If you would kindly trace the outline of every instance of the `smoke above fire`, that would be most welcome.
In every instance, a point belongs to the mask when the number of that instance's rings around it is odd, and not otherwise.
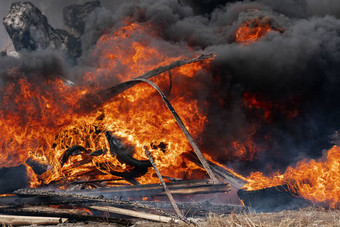
[[[44,149],[51,151],[60,150],[53,155],[61,156],[60,152],[68,147],[54,144],[58,141],[66,141],[72,134],[73,129],[96,121],[101,114],[114,113],[95,127],[101,130],[112,130],[130,142],[134,140],[136,149],[141,148],[144,142],[155,143],[174,141],[168,148],[180,151],[178,155],[191,149],[188,145],[177,140],[185,140],[182,135],[175,139],[169,132],[181,133],[168,115],[152,115],[152,109],[147,115],[156,122],[150,130],[164,127],[164,142],[161,137],[152,138],[152,131],[143,131],[142,127],[136,131],[151,134],[145,139],[131,138],[131,130],[125,130],[124,122],[136,123],[140,115],[121,116],[138,110],[139,106],[133,106],[135,91],[122,95],[122,103],[106,106],[89,116],[79,109],[78,100],[85,94],[110,87],[176,60],[187,58],[210,52],[215,53],[215,58],[208,63],[197,64],[177,72],[173,77],[173,89],[170,98],[203,151],[215,161],[224,164],[245,176],[256,170],[269,175],[277,171],[281,171],[303,159],[318,159],[339,140],[336,133],[340,126],[340,89],[340,2],[335,0],[322,1],[308,0],[298,2],[289,0],[277,1],[262,0],[252,1],[205,1],[201,2],[186,0],[145,0],[141,1],[101,1],[101,7],[93,11],[86,19],[84,34],[80,37],[82,54],[76,60],[61,51],[50,49],[31,51],[21,50],[19,59],[9,56],[0,58],[0,107],[1,127],[6,130],[0,144],[6,152],[0,153],[0,166],[14,166],[23,163],[34,149],[34,158],[41,157],[43,162],[50,165],[56,162],[52,153],[45,155]],[[150,106],[144,105],[143,109],[156,108],[160,101],[151,102],[155,95],[141,97]],[[98,139],[98,145],[86,144],[94,151],[105,146],[105,137]],[[167,75],[163,75],[158,84],[164,89],[168,89]],[[161,164],[177,158],[169,155],[161,159],[161,152],[158,157]],[[174,160],[171,167],[184,166]],[[45,183],[55,179],[45,178]],[[145,95],[153,92],[145,89]],[[71,81],[72,85],[64,85]]]

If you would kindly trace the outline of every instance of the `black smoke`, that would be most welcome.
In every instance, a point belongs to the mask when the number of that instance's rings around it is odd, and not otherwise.
[[[235,168],[245,174],[255,170],[270,171],[281,170],[304,157],[317,158],[321,156],[323,149],[328,149],[331,145],[328,137],[340,128],[340,105],[339,79],[340,65],[340,2],[336,0],[321,1],[313,0],[295,1],[291,0],[275,1],[264,0],[250,1],[209,1],[155,0],[145,0],[143,1],[101,1],[102,7],[94,12],[86,19],[84,33],[81,37],[82,55],[74,66],[64,66],[62,74],[77,83],[85,71],[95,70],[97,64],[92,61],[95,56],[91,55],[97,41],[102,35],[120,27],[123,19],[137,21],[142,24],[151,23],[157,30],[157,36],[150,39],[162,47],[165,53],[170,55],[181,54],[181,50],[192,49],[195,53],[210,52],[216,53],[216,57],[209,67],[208,72],[197,75],[196,82],[201,84],[199,91],[187,90],[200,101],[208,100],[207,115],[208,121],[204,132],[198,139],[203,150],[222,162]],[[273,28],[281,29],[269,33],[255,43],[245,45],[235,42],[235,33],[242,23],[253,18],[260,18],[269,22]],[[239,158],[233,145],[234,140],[246,144],[249,138],[253,141],[258,150],[252,160]],[[244,100],[245,94],[254,94],[261,101],[271,103],[269,119],[263,119],[264,110],[260,108],[249,108]],[[296,110],[297,114],[292,117],[286,115]],[[1,66],[10,60],[0,60]]]

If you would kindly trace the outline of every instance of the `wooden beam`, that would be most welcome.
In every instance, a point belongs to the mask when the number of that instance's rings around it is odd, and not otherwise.
[[[3,225],[56,225],[60,223],[64,223],[68,220],[66,218],[46,217],[38,217],[26,216],[6,215],[0,215],[0,223]]]
[[[173,221],[176,223],[181,223],[182,221],[178,219],[174,219],[169,217],[158,215],[146,213],[144,212],[136,211],[128,209],[119,208],[111,206],[88,206],[88,208],[116,214],[118,214],[132,217],[155,221],[167,223],[171,221]]]

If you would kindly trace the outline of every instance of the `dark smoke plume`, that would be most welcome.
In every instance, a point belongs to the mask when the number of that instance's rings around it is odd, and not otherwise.
[[[101,1],[101,7],[89,15],[85,21],[84,34],[80,37],[82,54],[77,61],[77,65],[71,67],[66,63],[58,64],[55,68],[61,70],[56,73],[72,79],[76,84],[81,82],[81,77],[85,71],[95,70],[97,66],[92,53],[98,39],[104,34],[113,31],[121,26],[122,20],[127,19],[141,23],[151,23],[157,29],[157,36],[144,36],[165,53],[174,56],[181,54],[187,55],[183,50],[192,49],[196,53],[213,52],[217,55],[209,68],[209,73],[202,73],[196,77],[196,83],[201,84],[199,92],[187,89],[197,100],[208,100],[208,121],[204,133],[198,138],[203,149],[217,159],[236,168],[245,174],[255,170],[267,171],[280,170],[304,157],[315,158],[322,156],[322,150],[331,147],[330,136],[340,128],[340,94],[339,90],[340,54],[340,2],[336,0],[319,1],[315,0],[295,1],[291,0],[275,1],[264,0],[250,1],[216,1],[164,0],[145,0],[143,1]],[[251,45],[245,45],[235,42],[235,33],[242,23],[255,17],[269,22],[276,31],[269,33]],[[26,73],[27,58],[37,53],[25,53],[20,60],[5,58],[0,60],[2,85],[10,77],[3,66],[24,65],[19,69]],[[268,104],[270,113],[268,118],[264,119],[265,109],[249,107],[244,98],[249,94]],[[237,141],[241,144],[248,144],[249,137],[254,143],[254,147],[245,145],[246,152],[253,155],[252,158],[239,156],[232,142]],[[48,71],[52,63],[48,59],[37,63],[30,63]],[[54,62],[68,62],[62,55]],[[106,85],[111,81],[101,81]]]

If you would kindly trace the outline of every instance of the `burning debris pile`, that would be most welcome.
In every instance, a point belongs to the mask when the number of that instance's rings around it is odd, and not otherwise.
[[[226,3],[221,5],[221,1],[212,1],[209,10],[191,1],[151,1],[125,1],[112,10],[105,1],[95,1],[77,5],[66,6],[63,11],[66,30],[54,29],[40,10],[30,2],[13,3],[3,23],[20,57],[1,56],[0,86],[0,124],[3,130],[0,140],[0,193],[1,213],[33,213],[23,204],[42,205],[41,213],[45,215],[64,210],[70,205],[79,207],[76,213],[64,217],[100,217],[109,206],[111,218],[126,214],[127,210],[141,211],[136,217],[170,216],[159,211],[169,213],[170,203],[157,210],[167,194],[177,214],[176,219],[186,220],[181,214],[189,210],[201,214],[207,211],[201,202],[212,197],[219,197],[216,201],[221,202],[229,191],[241,189],[238,194],[245,204],[259,210],[276,210],[301,207],[312,203],[332,208],[339,207],[339,150],[336,133],[340,126],[338,102],[340,98],[338,91],[339,53],[340,14],[320,11],[317,17],[307,9],[301,20],[295,12],[264,1]],[[226,213],[245,210],[238,205],[225,204],[209,204],[211,211]],[[267,199],[276,198],[277,193],[281,196],[280,205]],[[22,204],[15,201],[18,196],[23,197]],[[10,179],[14,173],[19,175],[17,179]],[[133,204],[127,200],[141,201]],[[75,197],[85,193],[84,197]]]

